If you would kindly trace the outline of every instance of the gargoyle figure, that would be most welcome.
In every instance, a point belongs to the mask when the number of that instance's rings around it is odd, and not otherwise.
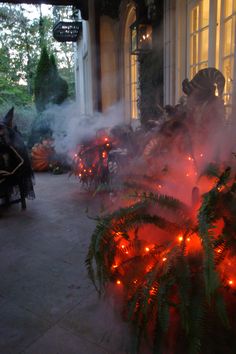
[[[26,208],[25,198],[34,198],[34,193],[32,180],[33,174],[30,161],[26,147],[21,136],[16,127],[13,127],[13,123],[14,107],[12,107],[6,115],[0,122],[0,200],[4,200],[5,204],[15,203],[21,201],[22,209]],[[17,200],[15,197],[17,194]]]

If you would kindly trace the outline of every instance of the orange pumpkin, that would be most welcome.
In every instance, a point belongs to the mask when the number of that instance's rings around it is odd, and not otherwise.
[[[45,140],[40,143],[35,144],[32,148],[31,153],[32,167],[34,171],[47,171],[49,170],[49,166],[53,156],[55,153],[53,146],[53,142],[50,140]]]

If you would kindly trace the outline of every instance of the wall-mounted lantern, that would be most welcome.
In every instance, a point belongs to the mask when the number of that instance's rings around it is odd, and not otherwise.
[[[53,38],[60,42],[76,42],[79,38],[82,32],[82,22],[80,21],[72,21],[66,20],[68,21],[59,21],[54,25],[53,30]]]
[[[136,55],[150,51],[152,48],[152,26],[149,21],[148,23],[145,19],[144,21],[137,20],[130,26],[131,34],[131,54]]]

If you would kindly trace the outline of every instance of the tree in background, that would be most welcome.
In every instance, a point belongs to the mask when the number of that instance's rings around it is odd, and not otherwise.
[[[45,110],[47,105],[51,103],[54,104],[61,104],[68,96],[68,86],[66,81],[60,77],[57,66],[54,54],[51,54],[50,58],[46,47],[43,47],[37,68],[35,79],[35,102],[38,113]]]
[[[52,53],[50,56],[50,62],[51,90],[51,103],[58,104],[60,104],[64,102],[68,96],[68,86],[67,81],[60,76],[58,70],[55,57]]]
[[[44,46],[42,49],[40,58],[38,64],[35,79],[35,104],[38,114],[33,124],[32,129],[30,140],[29,142],[30,146],[39,141],[43,138],[51,136],[52,133],[51,128],[54,121],[54,115],[46,111],[48,106],[51,104],[55,104],[58,105],[63,103],[68,97],[68,85],[66,81],[59,74],[56,62],[55,56],[52,54],[49,56],[47,48]]]
[[[58,90],[51,98],[51,103],[61,103],[67,95],[67,85],[60,75],[69,83],[69,94],[72,99],[75,91],[74,84],[73,59],[73,47],[71,43],[61,43],[57,42],[53,39],[52,32],[53,25],[56,21],[54,7],[47,6],[47,14],[45,17],[44,7],[40,5],[35,6],[31,5],[24,5],[0,4],[0,116],[3,116],[8,109],[14,104],[18,113],[19,127],[23,128],[26,141],[31,131],[32,120],[34,122],[33,126],[42,123],[41,116],[35,111],[34,96],[34,85],[37,66],[43,46],[48,48],[49,53],[55,53],[56,58],[48,58],[48,64],[45,68],[53,67],[54,75],[53,81]],[[61,6],[56,8],[58,16],[61,12],[63,18],[70,18],[72,11],[70,6],[65,7]],[[44,87],[47,88],[47,83]],[[43,99],[42,96],[39,101]]]
[[[8,104],[21,105],[21,99],[23,105],[28,104],[32,104],[33,100],[35,74],[42,47],[46,45],[49,51],[55,53],[58,66],[58,72],[62,74],[68,82],[68,78],[73,81],[73,49],[71,43],[59,43],[54,40],[52,34],[52,29],[55,22],[55,17],[50,7],[47,16],[43,16],[40,5],[35,7],[34,16],[31,12],[33,6],[5,4],[0,6],[0,86],[1,100]],[[70,86],[70,92],[72,98],[74,96],[73,82]],[[71,7],[66,7],[66,14],[72,13]],[[56,9],[63,12],[63,7]]]

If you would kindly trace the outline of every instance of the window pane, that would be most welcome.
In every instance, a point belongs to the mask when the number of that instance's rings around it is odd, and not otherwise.
[[[203,0],[201,6],[201,28],[207,26],[209,23],[209,0]]]
[[[131,108],[131,118],[134,119],[138,118],[138,109],[137,105],[138,95],[138,89],[137,85],[138,75],[138,68],[137,57],[133,55],[131,55],[130,58],[130,88]]]
[[[225,23],[224,28],[224,56],[230,55],[231,53],[231,47],[232,39],[231,34],[232,36],[232,18]]]
[[[228,58],[224,60],[223,65],[223,73],[225,77],[225,88],[224,92],[225,94],[224,98],[226,103],[228,104],[230,100],[231,95],[229,94],[232,92],[233,76],[233,60],[232,58]]]
[[[209,49],[208,40],[208,34],[209,32],[207,28],[200,33],[200,62],[209,60],[208,59],[208,47]]]
[[[198,70],[197,66],[194,66],[190,68],[190,79],[192,79],[194,77]]]
[[[233,10],[233,0],[225,0],[224,3],[224,16],[227,17],[231,15]]]
[[[217,0],[217,16],[216,39],[216,51],[215,62],[216,68],[219,68],[219,64],[220,50],[220,29],[221,23],[220,25],[221,11],[221,0]]]
[[[199,6],[195,6],[197,7],[193,8],[191,15],[191,33],[192,33],[198,30],[199,16]]]
[[[198,35],[192,35],[190,39],[190,65],[196,64],[198,61]]]

